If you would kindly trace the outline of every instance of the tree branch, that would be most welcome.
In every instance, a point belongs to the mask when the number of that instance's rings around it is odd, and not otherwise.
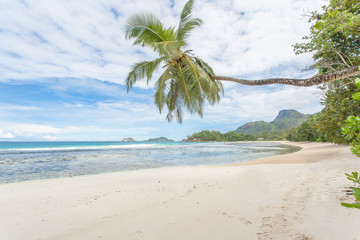
[[[215,80],[226,81],[230,81],[245,85],[256,86],[272,84],[281,84],[305,87],[316,85],[332,81],[343,79],[357,75],[360,75],[359,66],[356,66],[342,70],[329,73],[305,79],[278,78],[274,78],[258,80],[248,80],[222,76],[213,76],[212,78]]]

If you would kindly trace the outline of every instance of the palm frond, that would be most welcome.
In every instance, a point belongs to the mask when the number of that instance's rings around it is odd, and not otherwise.
[[[190,91],[188,83],[186,81],[182,67],[179,65],[177,66],[178,70],[177,77],[178,78],[177,85],[178,83],[180,87],[181,85],[181,90],[183,91],[179,92],[184,96],[184,101],[187,107],[189,108],[191,102]]]
[[[159,55],[164,56],[170,61],[177,57],[179,54],[180,49],[184,44],[184,42],[180,41],[162,41],[164,42],[160,42],[154,43],[154,47],[159,54]]]
[[[180,20],[177,32],[176,33],[176,39],[184,41],[188,36],[191,30],[201,25],[202,24],[202,20],[197,18],[193,19],[192,20],[191,15],[194,3],[194,0],[189,0],[185,5],[180,16]]]
[[[186,80],[186,83],[190,97],[190,101],[186,105],[187,109],[191,114],[196,113],[201,116],[202,116],[203,105],[204,101],[204,95],[203,91],[201,87],[201,79],[196,77],[196,75],[194,75],[194,70],[190,64],[187,63],[189,62],[184,62],[183,73],[184,76]],[[182,86],[181,84],[181,91],[184,87],[183,84]],[[182,90],[181,93],[183,92]]]
[[[147,78],[147,82],[149,82],[152,77],[153,72],[157,69],[160,64],[160,63],[165,59],[161,57],[151,61],[144,61],[134,64],[132,71],[130,71],[126,79],[127,92],[128,91],[129,92],[136,81],[143,79],[146,77]]]
[[[180,21],[189,17],[190,16],[191,16],[192,11],[195,1],[193,0],[189,0],[184,6],[182,11],[180,15]]]
[[[171,78],[171,74],[170,69],[171,71],[172,66],[167,66],[166,70],[164,72],[160,77],[156,83],[155,86],[154,102],[155,104],[158,108],[160,112],[161,113],[164,106],[165,106],[166,102],[166,92],[165,92],[167,84],[166,83],[167,80]]]
[[[204,101],[204,92],[206,92],[208,88],[208,84],[205,83],[202,78],[201,74],[201,70],[198,65],[194,62],[192,58],[186,55],[184,55],[183,68],[183,72],[189,86],[190,93],[191,97],[190,108],[191,106],[190,113],[195,112],[202,116],[203,105]]]
[[[199,58],[195,57],[194,58],[195,60],[204,71],[208,74],[210,78],[213,78],[211,77],[215,75],[215,74],[213,70],[206,62]]]
[[[149,46],[153,47],[153,43],[165,41],[174,40],[174,31],[172,28],[166,29],[161,22],[155,15],[147,13],[140,14],[136,14],[131,16],[127,21],[125,26],[126,32],[125,38],[128,39],[135,38],[133,45]]]
[[[176,33],[176,39],[181,40],[183,41],[187,39],[187,38],[190,34],[191,30],[196,29],[194,28],[198,27],[202,25],[202,20],[197,18],[195,19],[191,19],[186,22],[182,23],[180,23],[178,29]]]
[[[205,62],[199,58],[195,58],[195,62],[199,65],[201,74],[201,79],[206,82],[207,85],[208,83],[208,88],[204,89],[204,91],[206,94],[208,102],[212,105],[219,102],[221,97],[220,94],[224,95],[224,91],[223,86],[221,82],[213,79],[214,78],[211,77],[215,75],[212,68]]]
[[[166,118],[170,123],[175,117],[178,123],[182,123],[182,107],[183,103],[181,99],[180,97],[179,99],[179,86],[177,83],[176,79],[173,78],[171,81],[169,91],[167,95],[167,101],[168,113],[166,117]]]
[[[190,72],[189,77],[193,77],[196,81],[200,88],[204,91],[206,91],[207,84],[204,84],[204,81],[202,81],[201,76],[201,67],[195,62],[194,62],[192,58],[187,55],[185,55],[184,59],[185,59],[184,63],[189,66],[189,70]]]

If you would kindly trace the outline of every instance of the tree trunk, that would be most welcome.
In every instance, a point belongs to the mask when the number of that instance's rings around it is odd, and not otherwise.
[[[356,75],[360,75],[359,66],[356,66],[342,70],[321,75],[305,79],[300,79],[280,78],[276,78],[257,80],[247,80],[228,77],[222,76],[213,76],[214,80],[226,81],[230,81],[245,85],[256,86],[272,84],[283,84],[297,86],[306,87],[320,84],[332,81],[346,78],[351,77]]]

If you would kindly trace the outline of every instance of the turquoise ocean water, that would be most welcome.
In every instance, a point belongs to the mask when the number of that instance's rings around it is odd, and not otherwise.
[[[0,183],[9,183],[30,180],[75,176],[120,171],[126,171],[151,168],[182,166],[228,164],[248,161],[264,157],[293,152],[298,150],[298,148],[274,143],[254,142],[218,143],[197,143],[175,142],[138,142],[94,141],[71,142],[67,141],[62,142],[58,141],[50,142],[0,142]]]

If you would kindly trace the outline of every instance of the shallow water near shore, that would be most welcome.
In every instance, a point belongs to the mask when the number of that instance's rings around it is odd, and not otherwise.
[[[31,180],[74,176],[112,172],[164,167],[205,165],[228,164],[250,161],[255,159],[298,151],[298,147],[267,142],[197,143],[173,142],[0,142],[0,183],[7,183]]]

